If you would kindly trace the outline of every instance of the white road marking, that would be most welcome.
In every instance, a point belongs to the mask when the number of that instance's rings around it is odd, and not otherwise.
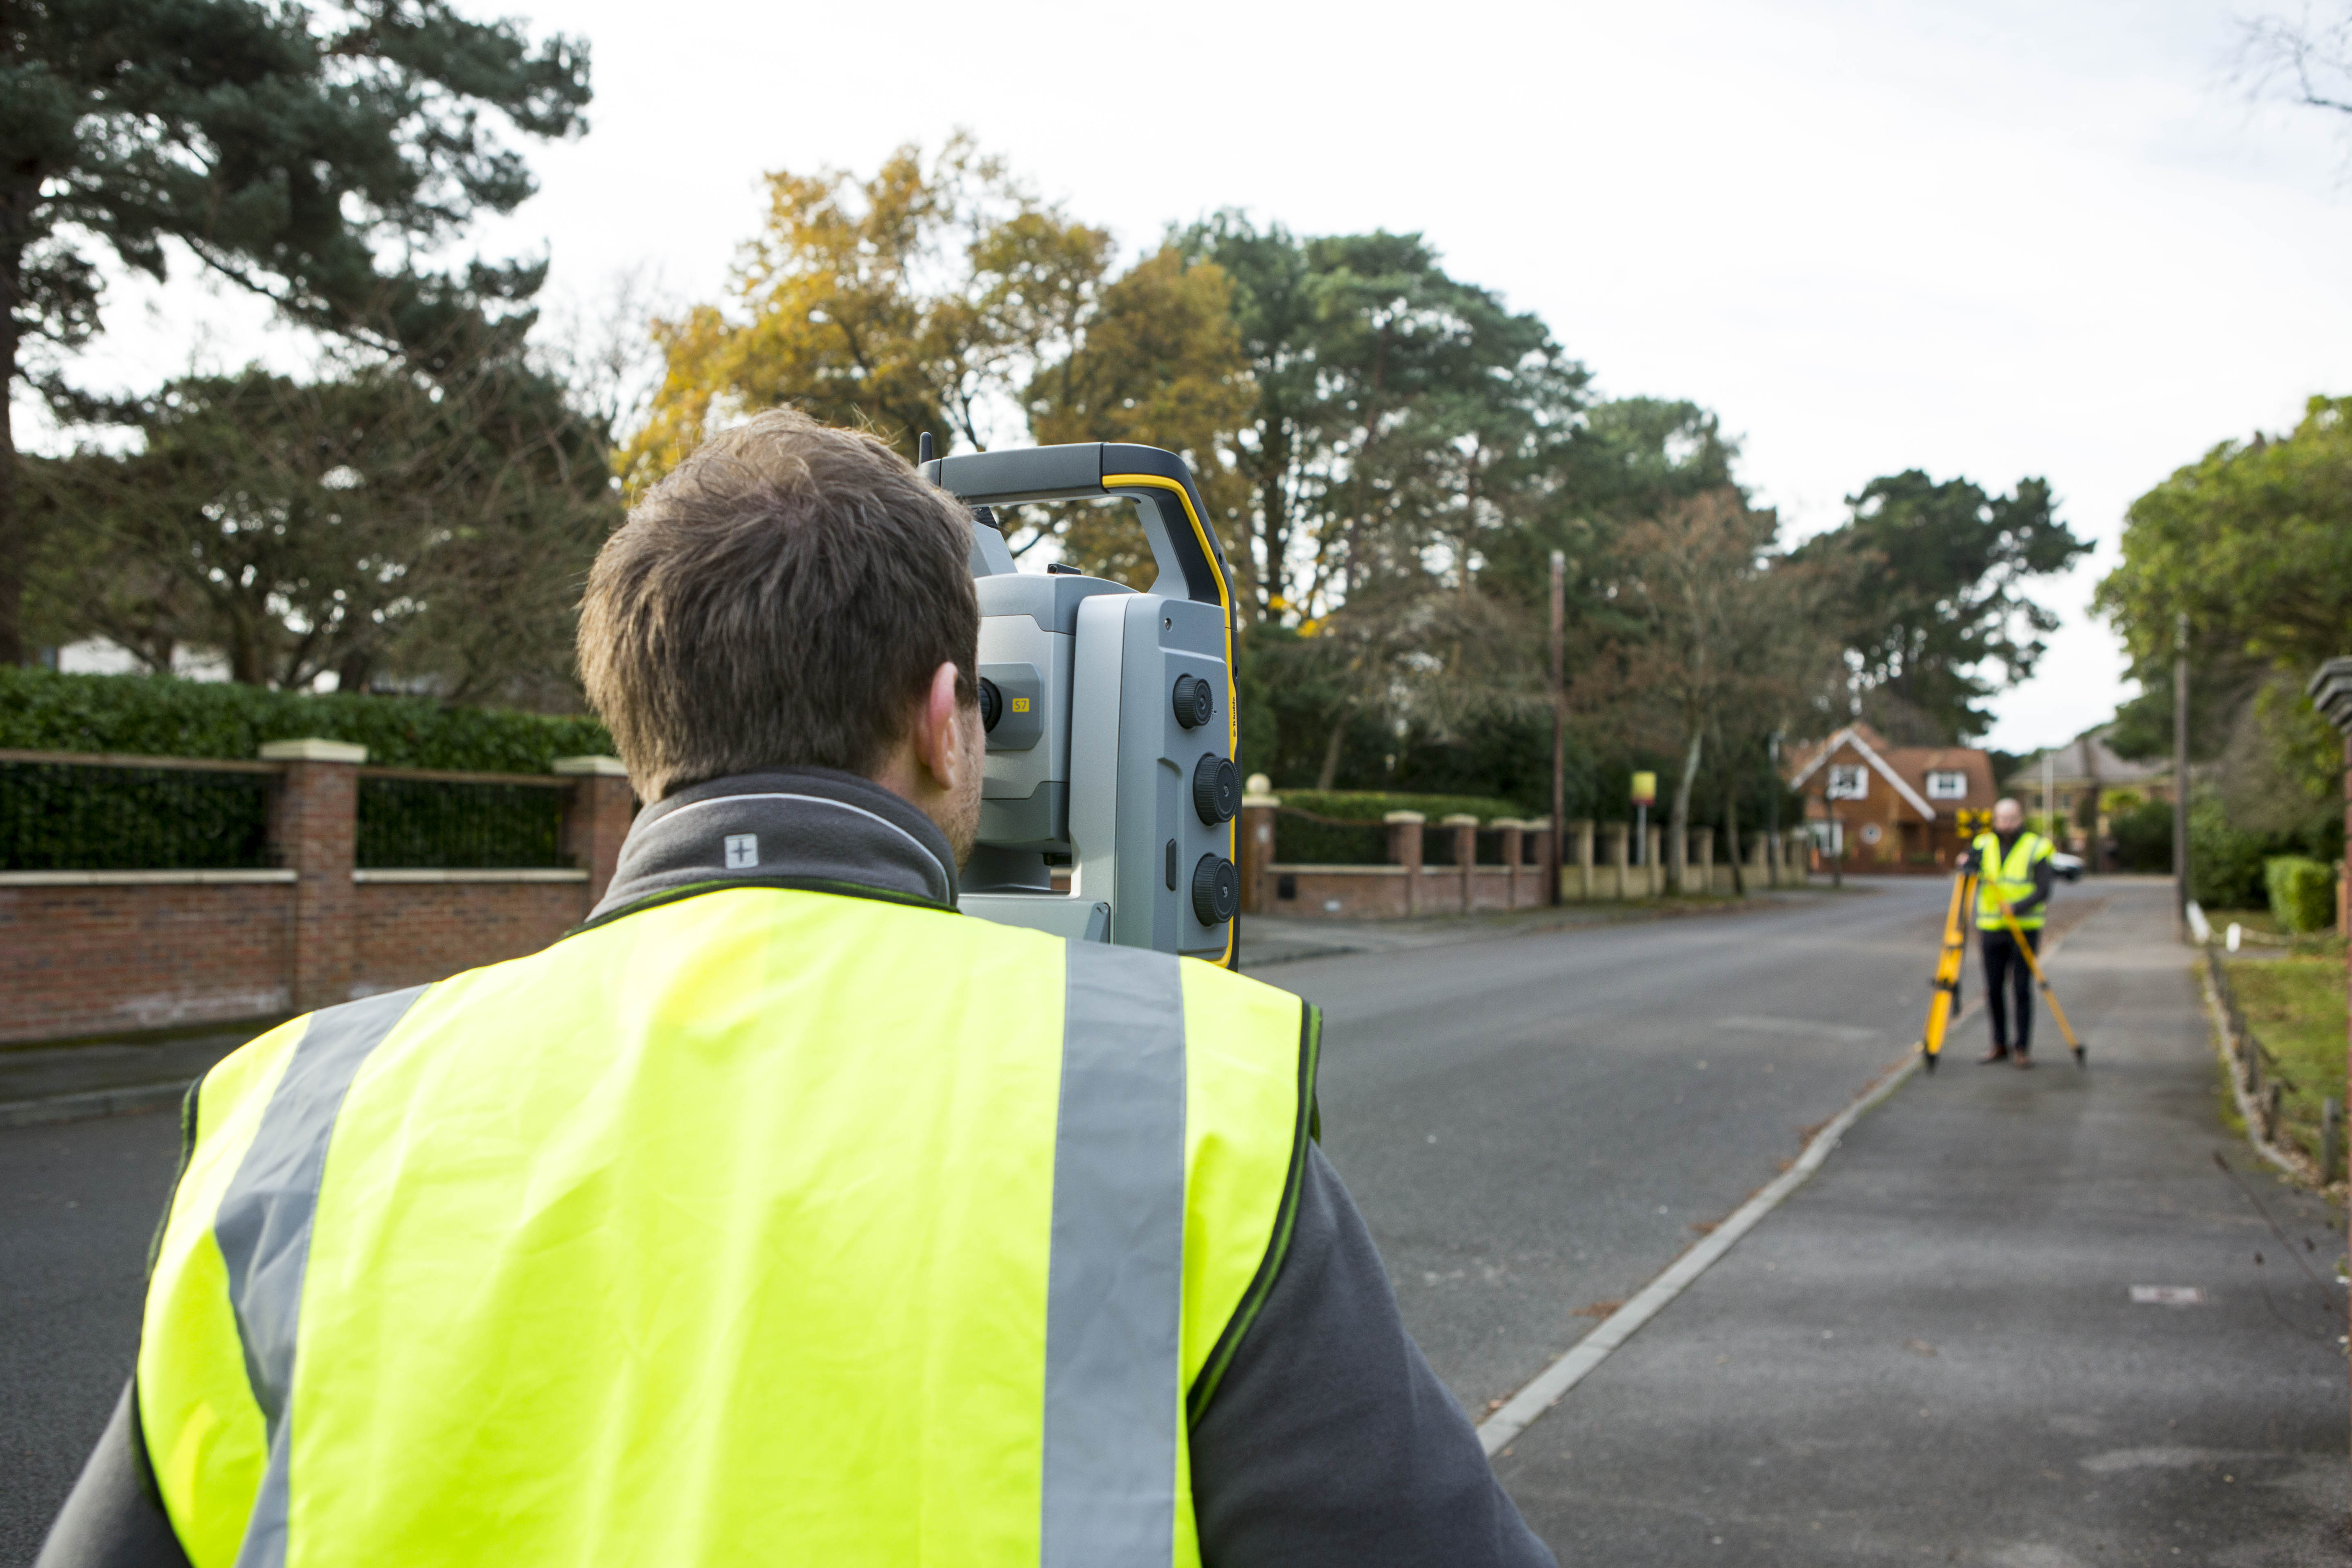
[[[2202,1288],[2172,1286],[2135,1285],[2129,1288],[2132,1303],[2179,1307],[2204,1304],[2206,1299]]]
[[[1915,1052],[1813,1137],[1795,1163],[1495,1412],[1477,1429],[1485,1451],[1490,1458],[1499,1452],[1685,1289],[1822,1164],[1844,1131],[1863,1114],[1885,1099],[1917,1070],[1921,1058]]]

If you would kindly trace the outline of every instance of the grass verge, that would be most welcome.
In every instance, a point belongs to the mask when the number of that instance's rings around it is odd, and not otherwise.
[[[2322,1100],[2346,1096],[2347,1036],[2345,945],[2341,938],[2321,937],[2300,940],[2293,951],[2277,958],[2234,958],[2224,963],[2231,987],[2251,1027],[2276,1065],[2273,1077],[2283,1085],[2281,1141],[2291,1141],[2315,1163],[2319,1152]]]

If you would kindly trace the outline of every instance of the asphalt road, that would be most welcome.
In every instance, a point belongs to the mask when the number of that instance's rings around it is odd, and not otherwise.
[[[1409,1324],[1439,1373],[1473,1413],[1482,1413],[1537,1373],[1798,1154],[1807,1135],[1908,1052],[1917,1037],[1948,884],[1923,878],[1725,915],[1520,936],[1432,950],[1307,960],[1258,972],[1326,1009],[1320,1092],[1325,1150],[1360,1205],[1391,1268]],[[1948,1049],[1974,1056],[1983,1026],[1970,1024]]]
[[[106,1421],[134,1360],[147,1247],[178,1164],[178,1116],[169,1110],[83,1122],[0,1129],[0,1563],[28,1563]]]

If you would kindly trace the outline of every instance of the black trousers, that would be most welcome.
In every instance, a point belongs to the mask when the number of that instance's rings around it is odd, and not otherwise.
[[[1979,937],[1992,1040],[1995,1049],[2012,1049],[2021,1056],[2030,1054],[2033,1008],[2033,976],[2025,956],[2008,930],[1979,931]],[[2022,933],[2034,953],[2038,956],[2041,930],[2032,929]],[[2013,1033],[2011,1013],[2012,999],[2014,1005]]]

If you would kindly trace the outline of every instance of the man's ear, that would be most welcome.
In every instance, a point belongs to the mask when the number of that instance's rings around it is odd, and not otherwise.
[[[963,705],[958,701],[959,669],[955,663],[948,660],[937,668],[924,695],[919,700],[909,738],[917,763],[929,776],[928,782],[942,791],[952,792],[959,784],[967,763],[961,731]]]

